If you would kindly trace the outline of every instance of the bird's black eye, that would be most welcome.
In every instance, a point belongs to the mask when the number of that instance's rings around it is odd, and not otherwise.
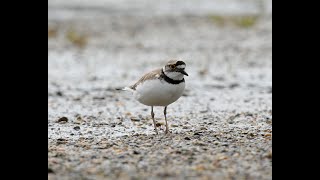
[[[177,67],[175,66],[177,65],[174,64],[170,65],[171,70],[172,69],[175,69]]]

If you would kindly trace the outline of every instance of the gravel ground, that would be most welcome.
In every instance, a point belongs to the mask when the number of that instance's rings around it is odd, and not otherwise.
[[[85,1],[67,1],[49,0],[48,7],[48,179],[272,179],[272,17],[270,1],[254,1],[250,0],[236,1],[203,0],[196,4],[192,1],[168,1],[129,1],[106,1],[93,0],[90,4]],[[150,114],[150,108],[135,101],[130,93],[114,90],[117,88],[133,84],[144,73],[164,65],[171,58],[181,58],[187,63],[186,90],[179,100],[168,107],[168,121],[171,133],[165,136],[163,108],[155,107],[155,116],[160,130],[159,135],[155,134]]]

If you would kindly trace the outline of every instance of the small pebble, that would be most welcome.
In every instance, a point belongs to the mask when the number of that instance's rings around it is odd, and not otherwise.
[[[139,152],[135,150],[134,149],[133,154],[138,155],[136,154],[140,154],[140,152]]]
[[[68,122],[68,118],[64,117],[62,117],[58,119],[57,122],[60,123],[64,123]]]
[[[194,135],[199,135],[200,137],[201,133],[202,132],[195,132]]]
[[[226,147],[230,145],[227,143],[222,143],[222,146],[226,146]]]
[[[48,175],[50,173],[54,173],[54,171],[50,168],[48,166]]]
[[[61,91],[57,91],[56,94],[58,96],[63,96],[63,93]]]
[[[140,118],[132,117],[131,118],[130,117],[131,121],[135,121],[136,122],[140,121]]]
[[[213,144],[216,145],[220,144],[220,142],[218,141],[214,141]]]
[[[164,123],[162,122],[158,122],[157,121],[156,126],[159,127],[162,125],[164,125]]]

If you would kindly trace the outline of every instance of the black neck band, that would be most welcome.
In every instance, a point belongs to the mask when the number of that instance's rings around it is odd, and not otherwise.
[[[180,83],[185,81],[184,78],[181,80],[174,80],[170,78],[166,75],[165,74],[163,71],[163,69],[161,70],[162,74],[161,72],[161,77],[167,82],[171,84],[180,84]]]

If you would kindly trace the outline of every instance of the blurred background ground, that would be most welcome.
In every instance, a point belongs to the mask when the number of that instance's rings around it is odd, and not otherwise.
[[[57,0],[48,0],[48,179],[221,179],[271,179],[272,161],[272,7],[271,0],[165,0],[161,1],[139,0],[111,0],[107,1],[97,0],[90,1],[72,0],[67,1]],[[129,93],[114,91],[115,88],[130,85],[144,73],[164,65],[171,58],[180,58],[187,63],[186,89],[184,95],[176,102],[168,107],[168,116],[171,134],[166,137],[162,131],[158,137],[154,134],[149,108],[135,101]],[[158,107],[155,112],[159,128],[164,129],[163,109]]]

